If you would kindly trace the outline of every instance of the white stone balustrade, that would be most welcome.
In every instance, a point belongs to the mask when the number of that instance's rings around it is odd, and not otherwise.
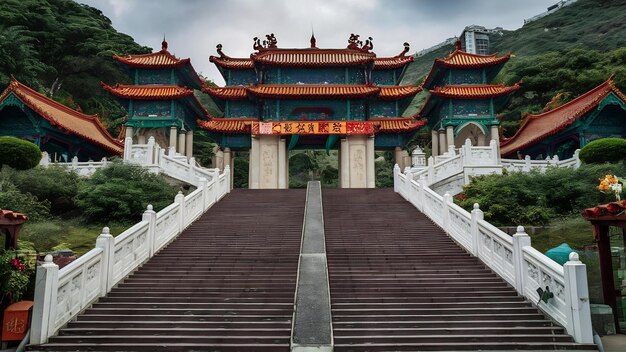
[[[483,214],[477,203],[471,213],[454,204],[449,194],[439,195],[429,187],[431,181],[423,172],[417,179],[410,171],[403,175],[397,165],[394,168],[394,190],[402,196],[437,224],[455,241],[473,255],[477,257],[512,286],[520,294],[535,304],[555,321],[564,326],[577,343],[592,343],[591,319],[586,271],[585,265],[580,262],[576,253],[572,253],[568,262],[562,267],[532,247],[530,238],[524,231],[522,226],[518,227],[518,233],[511,237],[483,219]],[[554,296],[547,303],[539,300],[538,288],[550,291]]]
[[[502,159],[501,162],[504,169],[513,172],[529,172],[533,170],[536,170],[542,173],[546,171],[548,167],[567,167],[576,168],[580,167],[581,163],[579,156],[580,149],[577,149],[572,157],[568,159],[559,160],[558,156],[549,157],[544,160],[531,160],[530,156],[527,155],[523,160],[513,159]]]
[[[96,247],[62,269],[52,262],[52,256],[46,256],[44,264],[37,268],[35,293],[30,344],[43,344],[68,322],[99,298],[104,296],[116,285],[175,238],[220,199],[230,192],[230,171],[227,166],[222,174],[211,170],[211,179],[201,178],[197,180],[198,188],[186,196],[179,192],[174,202],[157,213],[149,205],[143,215],[142,220],[116,237],[109,234],[109,229],[105,227],[96,242]]]

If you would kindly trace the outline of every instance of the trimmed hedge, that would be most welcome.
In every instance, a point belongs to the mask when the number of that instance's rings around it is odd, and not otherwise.
[[[42,156],[41,151],[38,146],[30,142],[13,137],[4,136],[6,137],[0,137],[0,167],[5,165],[18,170],[25,170],[33,168],[39,164]]]
[[[626,160],[626,139],[620,138],[604,138],[602,139],[594,140],[581,149],[579,157],[582,162],[589,164],[600,164],[609,162],[610,163],[618,162]]]

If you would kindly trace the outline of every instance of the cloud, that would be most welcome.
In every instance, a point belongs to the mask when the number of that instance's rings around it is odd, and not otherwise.
[[[77,0],[98,8],[111,19],[116,30],[130,35],[140,44],[159,48],[163,35],[167,37],[170,51],[182,58],[190,57],[196,70],[219,84],[223,84],[223,80],[215,67],[208,62],[208,55],[215,55],[215,46],[219,43],[223,44],[225,53],[233,57],[248,57],[252,51],[252,38],[274,32],[281,47],[308,47],[312,27],[315,32],[318,47],[327,48],[345,47],[350,33],[360,34],[362,38],[370,36],[374,37],[374,50],[378,56],[392,56],[400,52],[404,41],[411,43],[411,52],[427,48],[461,32],[465,26],[473,24],[511,29],[521,27],[524,19],[542,12],[557,0],[528,0],[515,2],[496,0],[281,0],[262,1],[242,0],[221,1],[211,0],[106,0]]]

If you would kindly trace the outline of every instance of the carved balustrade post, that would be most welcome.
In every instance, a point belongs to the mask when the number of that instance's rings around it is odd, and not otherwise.
[[[45,258],[43,264],[37,268],[33,310],[32,316],[30,342],[32,344],[39,344],[46,343],[49,336],[48,334],[50,321],[54,319],[50,316],[51,305],[56,304],[56,297],[58,286],[58,275],[59,267],[52,262],[52,256],[48,254]]]
[[[447,191],[443,196],[442,218],[442,222],[441,226],[445,232],[449,234],[450,232],[450,204],[452,204],[452,197]]]
[[[524,286],[525,284],[524,279],[525,275],[524,270],[523,248],[527,246],[531,246],[531,240],[530,236],[526,233],[523,226],[518,226],[516,234],[512,235],[513,245],[513,262],[515,274],[515,286],[516,290],[520,295],[524,296]]]
[[[112,283],[113,279],[114,255],[114,237],[111,235],[108,227],[104,227],[101,234],[98,237],[96,241],[96,248],[103,248],[102,271],[100,275],[101,283],[101,289],[100,296],[103,297],[109,292],[113,285]]]
[[[231,172],[230,165],[226,165],[224,169],[225,179],[226,177],[226,186],[224,191],[224,195],[228,193],[232,190],[233,186],[231,182],[231,175],[230,177]]]
[[[393,168],[394,184],[394,192],[398,193],[399,191],[399,180],[400,168],[398,164],[396,163]]]
[[[205,211],[208,209],[210,202],[208,188],[208,182],[206,178],[202,177],[198,179],[198,188],[202,190],[201,191],[202,195],[201,195],[203,203],[203,211]]]
[[[148,229],[148,233],[147,237],[149,252],[149,257],[153,256],[155,251],[156,243],[155,237],[156,237],[155,229],[156,225],[156,213],[153,209],[153,205],[149,204],[144,212],[142,216],[142,221],[147,221],[149,224]]]
[[[482,210],[480,210],[478,203],[474,203],[473,208],[471,212],[471,227],[472,249],[472,254],[477,257],[479,257],[480,243],[480,236],[478,222],[484,219],[484,214]]]
[[[567,331],[574,339],[578,343],[592,343],[593,339],[590,308],[586,266],[579,259],[578,253],[572,252],[569,256],[569,261],[564,264],[565,301],[568,307],[568,322]]]
[[[175,197],[175,203],[178,203],[180,208],[179,209],[179,218],[178,220],[179,224],[179,228],[178,233],[181,233],[184,229],[185,228],[184,224],[184,220],[186,216],[185,211],[185,198],[181,191],[179,191],[177,195]]]
[[[434,182],[435,173],[434,168],[435,160],[432,156],[428,158],[428,168],[427,179],[428,183],[427,186],[429,186],[433,184]]]

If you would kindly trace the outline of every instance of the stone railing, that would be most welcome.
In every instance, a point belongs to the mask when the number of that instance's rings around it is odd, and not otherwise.
[[[230,170],[227,166],[222,174],[215,173],[212,179],[199,178],[197,182],[198,188],[186,196],[180,193],[175,197],[174,202],[157,213],[149,205],[143,215],[142,220],[116,237],[112,236],[106,226],[96,241],[96,247],[62,269],[52,262],[52,257],[47,254],[44,264],[37,268],[35,293],[30,344],[44,344],[49,337],[55,335],[60,328],[99,298],[104,296],[116,285],[176,237],[214,204],[230,191]]]
[[[592,343],[592,333],[589,298],[585,265],[580,262],[577,253],[570,254],[570,260],[562,267],[547,257],[531,247],[531,239],[525,232],[523,227],[519,226],[516,234],[511,237],[483,219],[483,213],[476,203],[471,213],[454,204],[449,193],[441,196],[428,186],[428,179],[423,177],[416,181],[410,174],[402,174],[397,164],[394,168],[394,190],[406,199],[439,226],[454,240],[467,251],[480,259],[496,273],[509,283],[520,295],[537,304],[539,308],[554,320],[565,327],[570,335],[579,343]],[[540,300],[540,292],[548,292],[554,295],[545,302]]]
[[[81,176],[85,176],[87,177],[93,175],[97,169],[105,167],[108,163],[108,160],[105,158],[98,162],[93,161],[83,162],[79,162],[77,157],[73,157],[70,162],[52,162],[48,153],[44,151],[42,154],[42,158],[39,164],[44,167],[48,167],[54,165],[63,167],[68,168],[74,171]]]
[[[581,164],[579,157],[580,150],[578,148],[570,159],[559,160],[558,156],[549,157],[544,160],[531,160],[527,154],[523,160],[513,159],[503,159],[501,160],[503,168],[512,172],[529,172],[533,170],[537,170],[540,172],[545,172],[548,167],[565,167],[578,168]]]

